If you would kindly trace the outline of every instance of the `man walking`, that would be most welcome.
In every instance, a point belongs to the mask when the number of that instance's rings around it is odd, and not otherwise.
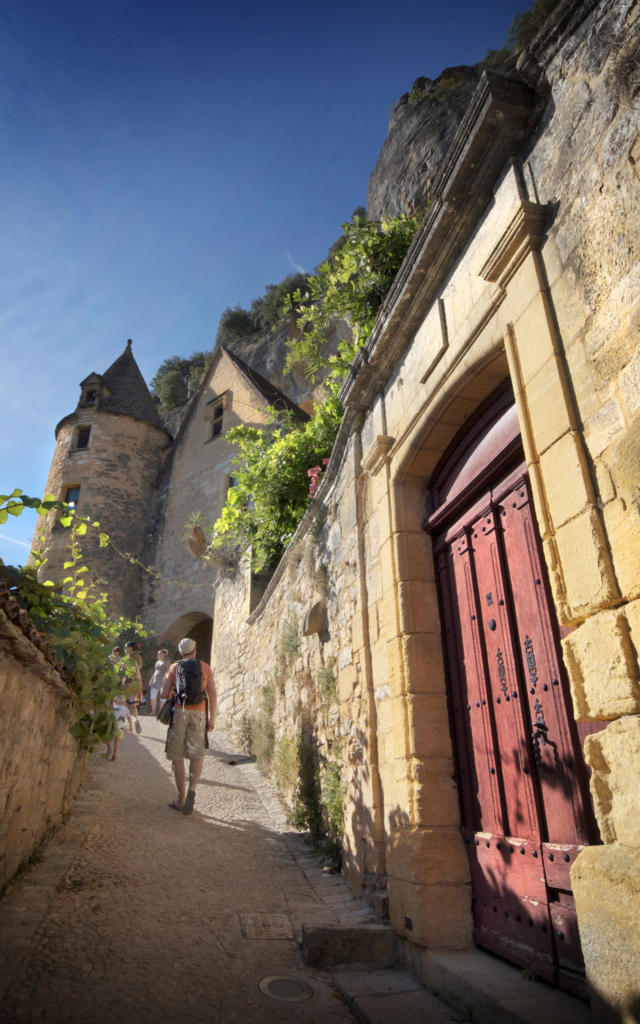
[[[188,816],[193,810],[197,784],[201,774],[205,750],[208,745],[207,732],[215,727],[216,693],[211,667],[206,663],[196,658],[196,645],[193,639],[185,638],[177,645],[182,658],[168,669],[161,695],[162,699],[173,699],[173,720],[168,732],[165,756],[172,762],[173,773],[179,797],[168,806]],[[184,758],[189,759],[188,789],[185,773]]]

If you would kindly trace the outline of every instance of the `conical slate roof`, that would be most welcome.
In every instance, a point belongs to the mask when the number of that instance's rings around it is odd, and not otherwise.
[[[129,338],[124,351],[111,365],[100,378],[106,387],[100,398],[99,407],[100,411],[126,415],[148,422],[167,432],[132,352],[132,343]]]

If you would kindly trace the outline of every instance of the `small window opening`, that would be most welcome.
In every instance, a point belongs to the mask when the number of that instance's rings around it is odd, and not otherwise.
[[[84,405],[92,406],[96,404],[97,396],[97,389],[92,388],[85,391],[82,402],[83,406]]]
[[[77,510],[79,501],[80,487],[79,485],[75,485],[66,488],[64,496],[64,501],[68,504],[74,506],[74,511]]]
[[[91,427],[79,427],[77,431],[75,449],[84,449],[88,448],[91,431]]]
[[[221,434],[223,422],[224,402],[220,401],[214,405],[212,409],[211,428],[210,437],[212,438]]]

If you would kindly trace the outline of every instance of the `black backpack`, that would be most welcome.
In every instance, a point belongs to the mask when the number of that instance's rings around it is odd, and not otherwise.
[[[200,703],[204,700],[205,694],[202,683],[202,671],[200,661],[192,658],[179,661],[176,668],[176,703],[184,707]]]

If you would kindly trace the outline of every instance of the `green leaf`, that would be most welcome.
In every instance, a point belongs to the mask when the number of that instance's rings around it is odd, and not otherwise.
[[[80,522],[77,526],[75,531],[77,535],[81,536],[85,535],[87,531],[87,527],[86,522]]]
[[[2,508],[0,508],[0,524],[2,524],[6,523],[7,519],[7,513],[6,509]]]
[[[23,512],[24,508],[23,504],[14,504],[6,506],[6,510],[10,515],[15,516],[19,516]]]

